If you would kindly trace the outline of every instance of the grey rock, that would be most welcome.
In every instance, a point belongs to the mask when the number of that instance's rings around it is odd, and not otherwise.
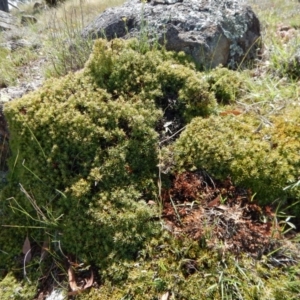
[[[240,0],[153,0],[144,4],[139,0],[129,0],[122,6],[108,9],[100,15],[82,31],[82,36],[94,38],[105,37],[110,40],[116,37],[121,38],[126,38],[145,36],[152,42],[157,41],[161,44],[165,44],[167,50],[182,51],[192,56],[197,64],[205,68],[215,67],[220,64],[235,68],[242,62],[256,57],[259,48],[260,24],[258,19],[250,7],[242,4]]]
[[[17,19],[10,14],[3,11],[0,11],[0,31],[7,30],[16,29],[17,27]]]
[[[32,82],[28,83],[23,83],[17,86],[11,86],[6,88],[0,89],[0,106],[5,103],[15,99],[21,98],[24,95],[39,88],[42,85],[43,79],[42,77],[38,78],[35,78]]]
[[[34,46],[28,41],[24,39],[20,39],[16,40],[10,40],[4,43],[1,43],[0,46],[1,47],[6,49],[10,51],[14,51],[20,48],[33,48]]]

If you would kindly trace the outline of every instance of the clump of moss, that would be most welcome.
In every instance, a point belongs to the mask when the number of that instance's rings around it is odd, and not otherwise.
[[[213,91],[218,102],[222,104],[229,104],[234,103],[237,98],[240,97],[246,88],[246,87],[242,78],[241,73],[225,68],[218,67],[207,74],[207,81],[210,86],[210,90]]]
[[[31,284],[26,281],[25,280],[21,282],[16,280],[16,279],[12,273],[8,273],[2,281],[0,281],[0,298],[3,300],[14,299],[18,300],[29,299],[34,299],[34,297],[36,293],[36,286],[35,284]]]
[[[155,300],[159,299],[168,292],[170,297],[177,299],[187,299],[191,300],[206,299],[265,299],[297,299],[296,289],[299,288],[299,280],[295,273],[296,267],[268,268],[269,260],[265,256],[261,262],[255,261],[251,258],[244,256],[237,258],[233,256],[225,250],[226,246],[220,244],[220,251],[202,248],[198,242],[182,237],[178,239],[171,236],[164,232],[160,238],[149,241],[139,255],[135,262],[128,262],[126,266],[127,274],[127,279],[116,286],[110,281],[108,275],[99,289],[92,290],[87,294],[79,295],[80,300],[91,299],[145,299],[145,293],[147,299]],[[112,274],[120,272],[120,264],[114,264],[104,272]],[[277,279],[282,279],[279,286]]]
[[[29,233],[21,228],[30,228],[30,237],[40,246],[47,235],[61,245],[66,252],[74,254],[84,261],[93,261],[103,270],[116,259],[123,260],[134,258],[144,242],[159,231],[158,223],[149,221],[155,211],[146,205],[146,201],[155,197],[157,193],[158,139],[159,135],[155,130],[165,111],[172,102],[176,109],[187,121],[194,116],[209,114],[217,105],[214,94],[209,91],[209,83],[184,54],[149,48],[143,52],[137,40],[126,41],[118,40],[110,41],[98,40],[84,71],[76,74],[71,74],[59,80],[55,79],[50,80],[39,90],[6,105],[5,112],[11,135],[10,144],[12,153],[9,163],[10,172],[9,185],[2,193],[3,200],[8,197],[8,201],[2,202],[3,224],[16,226],[18,230],[6,227],[1,238],[6,239],[12,234],[15,238],[1,249],[6,253],[3,264],[20,251],[24,238]],[[119,280],[116,272],[115,281]]]
[[[95,44],[93,53],[86,66],[86,73],[90,75],[100,87],[105,89],[114,95],[121,95],[126,98],[136,94],[143,99],[153,99],[157,105],[165,110],[171,104],[176,107],[178,114],[181,114],[188,121],[193,117],[199,115],[203,116],[208,115],[215,109],[217,104],[214,93],[210,91],[210,87],[202,73],[196,71],[195,65],[191,63],[184,53],[176,53],[155,49],[144,53],[139,51],[139,43],[136,39],[128,42],[120,40],[114,40],[109,43],[103,40],[97,40]]]
[[[10,162],[10,185],[4,193],[11,197],[10,206],[23,210],[23,215],[7,217],[7,223],[23,226],[44,226],[55,235],[61,233],[60,241],[65,250],[79,255],[84,259],[89,258],[102,264],[105,257],[114,252],[113,256],[130,257],[134,256],[142,242],[157,229],[147,221],[153,214],[145,203],[139,201],[150,195],[155,185],[157,157],[157,134],[154,129],[156,123],[161,114],[152,101],[142,101],[136,96],[127,101],[121,96],[117,99],[112,99],[111,95],[96,86],[88,79],[79,74],[77,76],[71,75],[61,80],[50,81],[40,90],[6,106],[5,113],[10,126],[12,154]],[[27,193],[17,192],[19,182],[33,200],[28,199]],[[40,231],[32,231],[32,239],[41,239]],[[32,201],[36,202],[42,213],[38,212]]]
[[[253,193],[257,193],[257,198],[260,204],[269,204],[279,197],[284,199],[288,196],[299,198],[299,187],[285,191],[286,187],[297,182],[299,177],[299,155],[300,145],[299,138],[300,134],[299,127],[299,108],[293,110],[287,110],[280,116],[274,116],[269,124],[265,124],[253,115],[227,116],[222,116],[206,118],[194,118],[173,146],[174,150],[177,170],[205,169],[217,178],[226,178],[229,174],[235,183],[251,189]]]

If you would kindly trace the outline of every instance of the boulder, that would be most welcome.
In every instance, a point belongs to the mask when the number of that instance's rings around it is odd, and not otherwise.
[[[0,31],[5,30],[15,29],[17,26],[17,19],[10,14],[0,10]]]
[[[243,4],[238,0],[153,0],[146,3],[139,0],[129,0],[123,6],[107,9],[82,31],[82,36],[95,38],[104,36],[109,40],[114,38],[146,37],[153,42],[157,41],[161,44],[165,44],[167,50],[182,51],[192,56],[197,64],[205,68],[215,67],[219,64],[233,68],[238,67],[240,63],[256,57],[260,44],[260,22],[250,7]]]

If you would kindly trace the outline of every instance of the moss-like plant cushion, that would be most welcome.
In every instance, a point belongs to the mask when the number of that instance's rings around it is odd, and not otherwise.
[[[257,199],[260,204],[269,204],[278,198],[285,199],[290,196],[296,202],[300,195],[300,189],[298,184],[300,173],[300,109],[296,107],[291,109],[286,109],[279,115],[272,116],[269,122],[265,123],[256,116],[251,114],[220,116],[212,116],[208,118],[194,118],[174,145],[174,150],[177,170],[198,169],[205,169],[217,178],[221,179],[231,176],[232,180],[237,184],[251,189],[253,193],[257,193]],[[299,209],[294,209],[295,214],[299,214]]]
[[[231,174],[237,182],[247,185],[263,195],[264,187],[270,188],[270,199],[281,194],[283,186],[295,181],[298,175],[298,129],[282,117],[274,120],[274,126],[253,132],[260,123],[250,116],[230,117],[207,116],[218,111],[219,104],[232,103],[242,91],[238,73],[220,68],[210,73],[200,73],[184,54],[149,48],[145,50],[136,40],[122,41],[117,39],[110,42],[99,40],[95,42],[94,50],[83,71],[62,78],[47,81],[42,88],[6,105],[5,114],[9,125],[11,153],[8,184],[1,194],[0,210],[1,222],[0,233],[0,269],[4,270],[11,265],[17,266],[16,274],[42,272],[44,267],[51,274],[53,265],[63,273],[62,261],[67,257],[79,266],[92,264],[98,281],[101,285],[100,289],[78,295],[78,299],[161,299],[167,292],[177,299],[221,299],[225,297],[233,299],[282,299],[283,292],[291,300],[300,285],[295,276],[273,269],[274,278],[283,278],[286,282],[281,289],[269,276],[269,269],[262,264],[253,269],[252,259],[248,258],[239,263],[230,253],[225,255],[221,243],[218,251],[203,248],[200,243],[183,236],[176,238],[164,229],[164,224],[159,218],[159,205],[150,207],[146,201],[159,199],[161,182],[157,165],[161,165],[158,124],[162,121],[170,105],[186,124],[191,121],[176,143],[168,147],[175,153],[176,171],[191,168],[205,168],[220,177]],[[27,235],[31,243],[34,260],[25,266],[21,248]],[[44,241],[50,241],[47,247],[51,267],[46,268],[47,261],[40,263],[40,252]],[[279,170],[275,174],[270,171],[270,163]],[[8,295],[3,289],[5,282],[0,286],[0,295]],[[265,298],[266,285],[270,290]],[[299,120],[295,112],[292,120]]]
[[[45,233],[58,241],[65,251],[78,255],[84,260],[91,260],[102,266],[109,259],[134,257],[142,243],[156,232],[158,225],[150,221],[153,212],[144,201],[157,196],[158,154],[158,134],[155,129],[169,103],[169,98],[173,97],[178,113],[188,119],[193,115],[206,115],[218,105],[205,78],[182,53],[178,54],[156,49],[141,52],[138,41],[98,40],[84,71],[58,79],[48,80],[41,89],[18,100],[7,104],[5,110],[11,137],[10,144],[12,153],[9,164],[10,169],[9,184],[1,197],[10,199],[3,202],[3,224],[15,226],[3,229],[3,236],[15,236],[6,243],[2,250],[12,255],[20,252],[18,248],[27,232],[21,228],[30,228],[30,235],[40,246],[43,241]]]

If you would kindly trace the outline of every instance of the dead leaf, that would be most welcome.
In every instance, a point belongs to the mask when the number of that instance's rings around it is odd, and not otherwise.
[[[86,282],[83,288],[84,290],[92,286],[94,282],[94,275],[92,270],[91,272],[91,277],[89,279],[85,279],[85,283]]]
[[[76,280],[75,273],[72,267],[70,266],[68,270],[68,272],[69,284],[72,291],[78,291],[79,289],[79,288],[76,283]]]
[[[31,246],[28,236],[27,236],[24,242],[23,246],[22,251],[25,256],[24,260],[26,264],[27,263],[30,262],[32,256],[31,253]]]
[[[39,294],[37,300],[44,300],[46,296],[45,296],[43,292],[42,292],[40,293]]]
[[[165,292],[167,293],[163,294],[160,300],[168,300],[169,298],[169,292]]]
[[[207,206],[210,207],[212,207],[220,205],[220,200],[221,198],[219,194],[215,199],[209,202]]]

